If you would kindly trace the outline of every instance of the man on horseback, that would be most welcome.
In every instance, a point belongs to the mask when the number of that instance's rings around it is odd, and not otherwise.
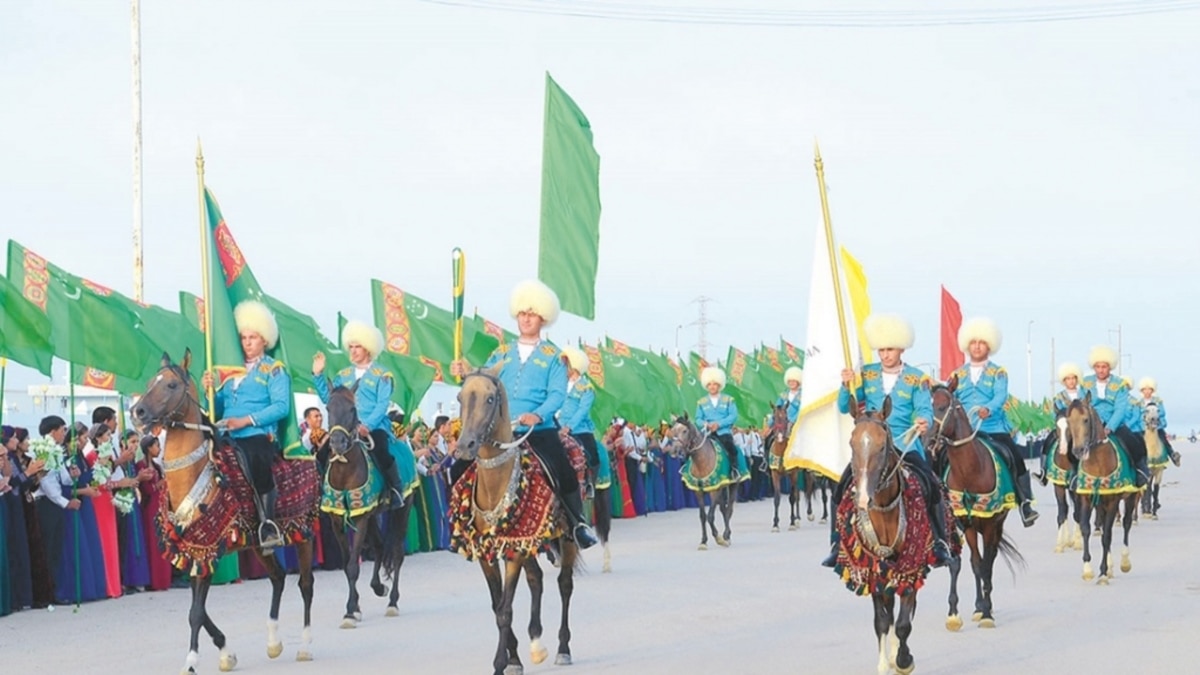
[[[393,373],[375,363],[375,359],[382,351],[385,342],[379,329],[359,321],[348,321],[342,330],[341,341],[344,349],[348,352],[352,365],[341,370],[333,379],[332,384],[323,374],[326,363],[325,354],[318,352],[313,359],[312,370],[316,392],[323,403],[328,404],[331,391],[338,386],[355,389],[355,408],[359,417],[359,428],[351,431],[371,440],[371,456],[387,484],[390,510],[400,510],[404,505],[406,488],[395,453],[411,465],[411,471],[405,472],[411,477],[415,477],[415,459],[410,448],[405,444],[398,443],[388,413],[395,382]]]
[[[1161,397],[1156,395],[1156,381],[1149,377],[1143,377],[1138,384],[1138,388],[1142,395],[1140,398],[1135,397],[1131,403],[1129,421],[1130,429],[1136,433],[1141,433],[1145,430],[1144,415],[1147,409],[1152,406],[1157,409],[1158,421],[1157,434],[1171,461],[1178,467],[1181,461],[1181,454],[1172,447],[1166,434],[1167,420],[1165,409]]]
[[[1089,354],[1089,362],[1095,373],[1084,378],[1083,387],[1084,392],[1091,395],[1091,404],[1105,425],[1105,433],[1118,437],[1136,469],[1136,486],[1140,488],[1146,485],[1149,475],[1146,446],[1142,437],[1131,430],[1127,424],[1130,402],[1129,383],[1119,376],[1114,378],[1111,372],[1113,365],[1117,363],[1117,355],[1111,348],[1102,345],[1094,347]]]
[[[740,453],[733,440],[732,429],[738,418],[738,407],[732,396],[720,394],[726,383],[726,374],[719,368],[710,366],[703,369],[701,376],[701,383],[707,389],[709,396],[699,399],[695,419],[696,425],[719,440],[728,457],[730,466],[730,480],[737,482],[740,476],[738,458]]]
[[[274,314],[259,301],[242,301],[233,312],[244,356],[244,373],[225,379],[216,390],[214,419],[232,437],[256,496],[255,503],[259,517],[258,533],[261,547],[266,552],[285,543],[274,518],[278,496],[272,472],[272,464],[281,453],[274,436],[277,425],[292,411],[291,379],[283,364],[264,352],[275,347],[279,333]],[[201,381],[206,389],[213,386],[213,374],[205,371]]]
[[[514,432],[520,435],[528,433],[527,441],[552,478],[558,496],[571,523],[572,537],[580,549],[586,549],[599,542],[596,534],[583,518],[583,506],[576,474],[559,437],[555,415],[563,405],[567,394],[568,374],[560,349],[540,336],[542,328],[553,324],[559,313],[559,301],[554,291],[539,281],[529,280],[517,284],[510,297],[510,315],[517,320],[519,335],[515,341],[499,345],[485,364],[485,368],[502,365],[498,377],[508,396],[509,409],[515,423]],[[467,460],[456,460],[451,469],[452,484],[467,467]],[[455,361],[451,368],[452,374],[461,377],[467,373],[466,361]]]
[[[1004,368],[990,360],[990,356],[1000,349],[1002,336],[998,327],[991,319],[975,318],[962,323],[958,335],[958,346],[969,359],[952,374],[959,381],[954,393],[967,411],[978,418],[978,432],[989,439],[1009,469],[1013,479],[1024,527],[1031,527],[1039,515],[1032,507],[1031,477],[1023,459],[1017,451],[1004,407],[1008,399],[1008,375]]]
[[[569,346],[561,349],[568,368],[568,391],[563,405],[558,415],[561,433],[572,435],[584,449],[592,476],[596,475],[599,465],[598,449],[594,436],[595,427],[590,417],[591,409],[595,399],[595,391],[589,379],[584,374],[587,370],[587,357],[581,350]],[[593,493],[594,487],[589,484],[586,489],[589,494]]]
[[[925,491],[925,500],[934,540],[932,550],[937,568],[950,562],[953,556],[947,544],[946,513],[943,504],[943,487],[929,465],[920,439],[932,422],[932,406],[930,394],[930,378],[918,369],[902,362],[902,353],[914,343],[913,330],[907,321],[897,316],[871,315],[864,324],[864,332],[870,347],[878,352],[879,363],[862,365],[861,381],[854,398],[869,411],[882,411],[885,399],[891,397],[892,409],[887,421],[894,441],[901,443],[906,436],[912,437],[908,444],[899,448],[905,462],[918,476]],[[838,399],[839,410],[844,414],[850,414],[850,386],[855,378],[854,370],[846,369],[842,371],[842,384]],[[831,553],[821,564],[826,567],[835,567],[840,541],[835,517],[831,521]],[[849,463],[832,495],[835,510],[853,476]]]

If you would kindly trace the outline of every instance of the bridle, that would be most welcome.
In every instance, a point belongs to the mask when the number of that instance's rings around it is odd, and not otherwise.
[[[159,426],[199,431],[215,438],[216,434],[214,426],[203,423],[204,415],[201,415],[202,423],[198,424],[184,421],[188,404],[192,404],[197,410],[204,410],[197,397],[192,395],[190,385],[190,376],[180,365],[174,364],[164,366],[164,370],[174,375],[182,386],[182,391],[176,404],[166,412],[155,417],[146,419],[142,422],[143,430]],[[143,402],[164,380],[161,370],[151,385],[141,397]]]
[[[866,422],[878,426],[883,430],[885,438],[882,449],[884,456],[883,460],[879,466],[876,485],[870,496],[869,510],[884,512],[893,510],[900,502],[903,493],[902,489],[898,490],[896,497],[890,503],[883,506],[875,506],[875,496],[879,494],[885,486],[890,485],[899,473],[903,465],[899,450],[893,442],[891,429],[884,420],[868,416],[862,418],[859,423]]]
[[[351,448],[357,445],[362,449],[369,451],[374,450],[374,439],[368,434],[365,440],[357,434],[357,428],[359,424],[356,408],[351,404],[350,409],[352,418],[349,423],[349,428],[340,424],[333,424],[328,431],[326,441],[330,450],[329,462],[347,463],[346,452],[339,452],[335,450],[332,441],[335,434],[345,435],[347,442],[347,447]],[[331,423],[333,417],[331,413]]]
[[[963,417],[969,419],[969,414],[958,399],[946,387],[939,387],[934,390],[945,391],[950,401],[945,410],[944,414],[940,418],[936,416],[936,407],[934,411],[934,447],[930,449],[935,453],[942,448],[954,448],[963,446],[975,440],[983,419],[979,419],[973,427],[971,433],[963,438],[955,440],[946,435],[945,427],[952,414],[956,412],[961,412]]]
[[[508,451],[514,450],[523,444],[533,432],[533,426],[528,427],[520,437],[508,443],[496,443],[493,439],[493,433],[499,417],[501,400],[500,395],[502,385],[499,378],[483,370],[478,370],[466,374],[463,379],[464,388],[468,379],[474,377],[481,377],[487,379],[493,386],[496,393],[491,396],[491,400],[486,411],[489,420],[481,435],[481,440],[491,442],[496,447],[506,453],[501,456],[507,458]],[[512,425],[515,430],[516,423],[512,421]]]

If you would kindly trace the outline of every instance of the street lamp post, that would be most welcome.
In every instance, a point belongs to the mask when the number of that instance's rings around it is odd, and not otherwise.
[[[1035,320],[1029,320],[1027,326],[1027,401],[1032,402],[1032,344],[1031,340],[1032,326]]]
[[[681,360],[681,355],[679,347],[679,332],[684,326],[681,324],[677,326],[675,334],[675,350],[676,358]]]

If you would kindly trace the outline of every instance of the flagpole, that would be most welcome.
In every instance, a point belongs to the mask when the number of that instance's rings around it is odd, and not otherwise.
[[[0,357],[0,422],[3,422],[4,413],[5,393],[4,389],[6,380],[6,373],[8,360],[4,357]]]
[[[197,173],[199,205],[199,223],[201,239],[202,279],[202,293],[204,301],[204,331],[206,366],[211,373],[213,361],[212,336],[211,330],[212,320],[212,307],[210,295],[209,264],[209,238],[206,225],[207,215],[205,194],[204,161],[199,137],[197,143],[196,167]],[[205,388],[205,393],[210,417],[215,414],[214,389],[210,386]]]
[[[454,324],[453,333],[453,357],[455,361],[461,360],[463,353],[463,324],[465,280],[465,255],[461,248],[455,247],[452,252],[452,273],[453,277],[452,292],[452,304]],[[461,376],[455,376],[456,382],[462,383]]]
[[[132,104],[134,141],[133,146],[133,239],[134,256],[133,265],[133,299],[142,303],[144,288],[143,280],[142,197],[142,150],[140,40],[140,0],[131,0],[132,65]]]
[[[846,327],[846,318],[841,286],[841,277],[835,248],[823,168],[823,161],[821,157],[818,144],[814,140],[814,162],[819,190],[828,253],[833,282],[833,286],[845,367],[847,369],[853,369],[848,335]]]

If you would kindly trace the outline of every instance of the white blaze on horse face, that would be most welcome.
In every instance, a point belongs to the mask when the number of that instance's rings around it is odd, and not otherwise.
[[[870,497],[868,487],[869,461],[865,461],[859,469],[856,484],[857,491],[856,498],[856,503],[859,508],[864,510],[868,508]],[[861,456],[869,460],[870,454],[870,438],[865,432],[860,436]]]
[[[1059,439],[1057,454],[1065,456],[1067,454],[1068,442],[1068,424],[1066,418],[1058,418],[1056,422]]]

